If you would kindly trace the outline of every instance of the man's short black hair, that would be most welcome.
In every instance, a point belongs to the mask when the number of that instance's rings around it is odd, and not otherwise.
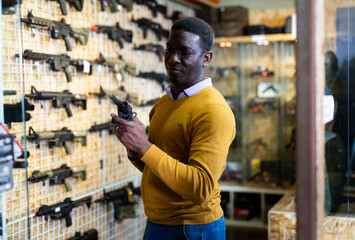
[[[214,33],[212,29],[209,24],[204,21],[203,20],[196,17],[184,17],[174,22],[171,29],[172,31],[181,29],[185,31],[193,33],[199,36],[201,41],[201,49],[205,51],[210,51],[212,47],[214,40]]]

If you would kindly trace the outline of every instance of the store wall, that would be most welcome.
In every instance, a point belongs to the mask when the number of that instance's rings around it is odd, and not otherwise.
[[[251,10],[274,9],[281,8],[290,8],[295,7],[295,1],[293,0],[266,0],[268,1],[252,0],[247,1],[243,0],[222,0],[221,4],[219,5],[224,7],[229,6],[234,6],[241,5]]]
[[[134,4],[131,12],[124,8],[115,14],[111,12],[106,2],[106,11],[101,11],[99,0],[85,1],[81,12],[77,11],[65,1],[68,15],[62,15],[58,2],[43,0],[25,0],[13,15],[2,15],[1,21],[2,27],[2,70],[0,83],[5,90],[16,90],[16,94],[0,99],[0,103],[13,104],[20,102],[26,94],[31,93],[31,85],[39,91],[60,92],[67,90],[74,94],[81,94],[87,96],[87,110],[69,103],[73,116],[69,118],[64,108],[54,108],[51,100],[40,101],[29,99],[30,104],[34,105],[35,109],[27,112],[32,115],[30,120],[24,123],[13,123],[9,132],[15,135],[16,139],[25,150],[30,152],[27,169],[14,169],[13,174],[14,184],[13,189],[7,191],[2,194],[3,215],[7,223],[7,239],[52,239],[67,239],[74,236],[75,232],[82,233],[92,228],[98,229],[99,239],[142,239],[146,218],[143,211],[142,203],[139,197],[139,217],[115,221],[113,203],[95,203],[94,201],[103,197],[103,191],[117,190],[132,181],[136,187],[140,184],[140,172],[128,161],[125,147],[120,143],[114,134],[110,134],[106,131],[96,132],[88,132],[91,126],[109,121],[111,112],[117,112],[117,108],[109,98],[100,99],[88,93],[98,93],[101,85],[105,90],[116,92],[123,86],[127,92],[137,95],[140,103],[162,96],[163,92],[161,84],[151,79],[135,76],[141,71],[146,72],[155,71],[161,73],[165,72],[163,62],[152,52],[133,50],[135,45],[151,43],[165,45],[166,37],[159,40],[152,30],[147,30],[147,38],[143,38],[143,30],[131,20],[146,17],[159,24],[168,31],[173,23],[159,12],[155,18],[146,6]],[[28,11],[32,11],[33,16],[58,21],[62,18],[72,27],[91,29],[92,25],[101,25],[114,26],[118,21],[120,28],[133,31],[133,43],[123,40],[123,48],[120,48],[118,42],[110,40],[107,34],[90,31],[87,45],[82,45],[73,38],[68,37],[73,51],[67,51],[63,39],[52,39],[49,31],[45,29],[30,28],[25,24],[20,22],[20,18],[27,18]],[[112,67],[93,63],[93,75],[86,74],[73,66],[69,66],[68,70],[73,80],[69,83],[61,68],[54,71],[48,62],[24,59],[21,55],[25,49],[44,54],[68,54],[70,58],[95,62],[101,52],[105,58],[117,59],[120,54],[126,63],[136,65],[136,74],[125,71],[121,74],[114,71]],[[72,191],[66,191],[63,184],[51,186],[48,181],[33,183],[26,180],[35,171],[45,171],[57,168],[66,163],[69,167],[81,164],[86,165],[86,179],[68,178],[72,187]],[[67,154],[62,145],[52,146],[46,140],[34,141],[25,141],[24,137],[29,134],[29,126],[37,132],[58,130],[65,127],[73,131],[86,131],[87,142],[86,146],[76,141],[68,141],[72,154]],[[56,220],[35,215],[42,205],[52,205],[62,202],[67,197],[76,200],[89,196],[93,197],[91,207],[81,206],[73,209],[70,213],[73,225],[68,228],[64,219]],[[181,11],[184,16],[194,16],[194,10],[174,2],[162,0],[158,2],[167,6],[169,16],[175,10]],[[140,107],[129,100],[141,121],[147,125],[150,106]]]

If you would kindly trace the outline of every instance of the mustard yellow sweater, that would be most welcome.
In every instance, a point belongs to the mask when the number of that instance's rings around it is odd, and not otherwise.
[[[180,98],[174,101],[166,94],[155,104],[150,113],[150,122],[148,138],[152,145],[140,160],[131,162],[143,172],[141,184],[142,196],[145,212],[149,220],[155,223],[172,225],[189,224],[205,224],[215,221],[224,214],[220,206],[220,189],[218,181],[225,167],[228,150],[236,132],[234,115],[222,95],[213,87],[207,87],[193,96]]]

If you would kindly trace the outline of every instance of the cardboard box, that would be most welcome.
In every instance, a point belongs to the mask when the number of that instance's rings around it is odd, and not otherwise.
[[[211,26],[213,28],[215,35],[215,37],[224,37],[239,36],[243,35],[244,31],[244,27],[247,25],[245,23],[233,22],[223,22],[225,23],[220,22],[218,23],[212,23]]]
[[[224,23],[227,22],[236,22],[243,23],[247,25],[249,20],[249,11],[247,8],[240,6],[233,6],[231,7],[224,7],[220,8],[219,13],[220,11],[220,21]]]
[[[210,24],[215,23],[220,21],[220,16],[219,9],[213,8],[203,8],[205,9],[197,10],[196,11],[196,17],[197,17],[205,21]]]

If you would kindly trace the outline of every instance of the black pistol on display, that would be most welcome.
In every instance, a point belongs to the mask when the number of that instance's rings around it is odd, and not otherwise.
[[[121,101],[118,99],[113,95],[110,97],[113,102],[117,105],[118,111],[118,115],[119,117],[124,119],[128,121],[132,121],[136,116],[136,112],[132,113],[132,108],[128,103],[127,101]],[[116,123],[115,122],[112,118],[111,121],[112,123]]]
[[[21,18],[21,21],[25,23],[30,27],[49,30],[51,34],[51,38],[57,39],[61,39],[62,37],[65,42],[66,47],[67,51],[72,51],[71,46],[69,41],[69,37],[71,30],[70,25],[65,23],[65,20],[62,18],[60,22],[42,18],[34,17],[31,10],[30,12],[29,10],[27,17],[28,18]]]
[[[80,232],[76,232],[74,236],[66,240],[98,240],[98,231],[95,229],[91,229],[87,231],[82,234]]]
[[[72,117],[72,113],[70,108],[70,104],[72,104],[76,106],[80,106],[83,110],[86,110],[87,102],[87,95],[73,94],[67,90],[65,90],[62,92],[37,91],[34,86],[31,86],[31,92],[32,93],[24,95],[27,97],[36,100],[52,100],[52,104],[54,108],[65,108],[68,117]]]
[[[86,204],[89,209],[92,202],[92,198],[93,197],[89,196],[75,201],[73,201],[69,198],[66,198],[63,202],[55,204],[50,206],[46,205],[42,205],[36,213],[35,216],[39,217],[44,215],[47,222],[49,216],[54,220],[58,220],[65,219],[66,223],[66,227],[70,227],[72,224],[72,220],[70,214],[70,213],[73,209],[73,208],[81,206],[85,204]]]
[[[9,129],[11,129],[11,123],[14,122],[23,122],[22,109],[22,104],[24,107],[24,120],[27,121],[31,119],[31,114],[26,112],[27,111],[31,111],[35,109],[34,105],[30,104],[27,98],[24,98],[24,103],[20,102],[19,102],[15,104],[4,104],[4,121],[8,126]]]
[[[62,165],[62,166],[56,169],[44,171],[41,172],[36,170],[37,171],[32,172],[31,178],[30,176],[27,180],[33,183],[42,182],[44,183],[45,180],[49,179],[49,185],[60,185],[64,184],[67,192],[72,190],[72,188],[69,182],[69,177],[79,178],[82,180],[86,180],[86,168],[85,164],[81,164],[76,166],[70,167],[69,167],[65,164]]]

